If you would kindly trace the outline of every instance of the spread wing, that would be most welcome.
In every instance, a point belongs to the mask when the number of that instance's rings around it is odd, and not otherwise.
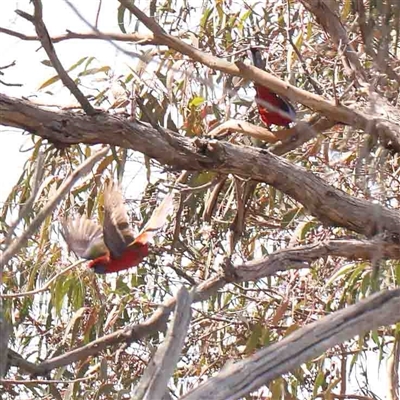
[[[103,240],[103,235],[101,226],[84,216],[77,215],[73,219],[69,218],[64,220],[62,226],[63,228],[61,232],[70,250],[71,250],[79,257],[87,259],[94,259],[108,253],[108,250]]]
[[[110,251],[111,255],[115,258],[119,258],[129,244],[134,240],[134,234],[129,223],[128,215],[124,203],[124,199],[118,185],[110,181],[106,186],[104,192],[104,209],[105,207],[103,234],[105,243]]]
[[[139,243],[144,244],[148,243],[155,234],[162,228],[166,221],[167,216],[168,216],[172,209],[173,203],[173,194],[169,193],[164,199],[161,203],[154,211],[150,219],[146,225],[142,230],[133,243],[135,244]]]

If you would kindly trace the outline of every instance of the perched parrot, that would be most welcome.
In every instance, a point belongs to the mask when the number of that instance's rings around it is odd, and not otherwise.
[[[296,113],[293,107],[289,102],[289,101],[279,96],[267,87],[255,84],[255,88],[257,93],[256,99],[260,116],[263,122],[268,126],[272,124],[280,126],[288,126],[291,122],[295,120]],[[253,60],[253,65],[265,71],[265,62],[262,58],[260,51],[255,48],[250,48]]]
[[[123,196],[118,186],[111,182],[106,185],[104,192],[104,227],[84,216],[77,216],[73,219],[65,219],[63,223],[63,235],[69,247],[77,256],[90,260],[88,267],[93,269],[96,273],[103,274],[124,270],[139,264],[149,254],[149,241],[164,224],[172,206],[173,197],[172,192],[167,196],[153,213],[149,221],[136,238],[129,224],[127,212],[123,202]]]

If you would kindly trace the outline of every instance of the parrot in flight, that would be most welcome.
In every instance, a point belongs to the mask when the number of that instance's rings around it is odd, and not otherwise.
[[[104,196],[104,220],[103,227],[85,216],[77,216],[73,219],[69,218],[64,220],[62,233],[69,248],[79,257],[90,260],[88,267],[93,269],[97,274],[104,274],[121,271],[137,265],[149,254],[149,241],[164,224],[172,206],[173,200],[173,194],[169,193],[153,213],[149,221],[136,238],[129,224],[127,211],[123,203],[123,196],[118,186],[114,182],[110,182],[105,185]]]
[[[294,108],[289,101],[278,95],[268,88],[255,83],[256,94],[256,100],[260,116],[263,122],[268,126],[272,124],[280,126],[287,126],[296,119],[296,113]],[[250,48],[250,53],[251,51],[254,66],[259,68],[265,71],[265,62],[262,58],[260,51],[255,48]]]

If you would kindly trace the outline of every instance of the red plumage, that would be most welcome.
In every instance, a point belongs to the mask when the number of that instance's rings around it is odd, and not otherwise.
[[[255,83],[256,94],[256,100],[260,116],[263,122],[268,126],[272,124],[279,126],[287,126],[296,119],[296,113],[294,108],[288,100],[278,95],[270,89],[264,86]],[[265,71],[265,64],[258,49],[252,48],[250,50],[252,54],[253,65]]]
[[[121,271],[137,265],[149,254],[149,241],[164,224],[172,205],[172,194],[168,195],[153,213],[149,221],[139,235],[135,238],[129,222],[127,213],[123,203],[123,197],[117,185],[112,182],[106,185],[104,192],[104,222],[103,227],[91,220],[83,216],[77,216],[73,219],[66,219],[63,224],[63,235],[70,249],[80,257],[91,260],[87,266],[97,273],[103,274]]]
[[[88,267],[93,269],[96,273],[109,273],[121,271],[138,265],[144,258],[148,256],[149,252],[149,247],[148,243],[143,244],[138,243],[131,248],[124,251],[120,257],[113,257],[109,254],[99,257],[89,262]]]

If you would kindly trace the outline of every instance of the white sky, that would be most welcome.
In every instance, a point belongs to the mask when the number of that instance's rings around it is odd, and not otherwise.
[[[55,70],[42,64],[41,61],[49,59],[38,42],[28,42],[0,33],[0,53],[2,57],[0,67],[16,60],[16,66],[3,71],[5,75],[0,78],[4,81],[10,83],[23,83],[22,87],[9,87],[0,85],[0,90],[4,93],[17,98],[26,97],[35,102],[64,105],[76,104],[76,100],[60,84],[52,85],[49,89],[57,95],[53,96],[47,95],[44,90],[40,92],[37,91],[41,84],[55,74]],[[126,71],[126,62],[132,63],[131,59],[117,50],[112,44],[97,40],[70,40],[55,44],[57,55],[66,69],[82,58],[88,56],[96,57],[98,61],[97,66],[109,65],[117,75]],[[19,130],[6,127],[1,127],[3,146],[0,146],[0,170],[9,172],[2,175],[2,183],[0,187],[0,202],[3,201],[21,173],[23,165],[27,158],[27,154],[18,151],[21,146],[29,148],[31,142],[29,136],[22,136]],[[63,34],[67,30],[79,32],[86,32],[90,29],[70,8],[63,0],[43,0],[44,20],[51,35]],[[33,9],[28,0],[22,1],[9,0],[2,3],[0,17],[0,26],[27,34],[35,34],[33,25],[16,15],[14,9],[20,9],[31,14]],[[118,1],[103,1],[99,21],[99,25],[103,31],[120,32],[117,23],[117,15]],[[94,24],[99,0],[74,1],[81,14],[89,18],[90,23]],[[134,188],[143,187],[145,181],[136,169],[127,174],[125,182],[130,183],[135,177]],[[13,167],[9,168],[11,162]]]
[[[1,66],[17,61],[17,66],[4,71],[5,75],[0,78],[7,82],[24,84],[21,88],[0,85],[1,92],[17,98],[38,95],[37,89],[45,81],[55,74],[54,70],[41,64],[41,60],[47,60],[46,52],[39,48],[38,42],[26,42],[0,33],[0,42]],[[118,74],[124,70],[124,64],[127,60],[126,56],[121,54],[110,44],[102,41],[90,40],[80,41],[76,39],[55,44],[56,52],[66,69],[84,56],[94,56],[99,60],[99,64],[108,65]],[[29,147],[29,136],[23,136],[19,131],[5,127],[0,127],[1,131],[0,162],[0,168],[2,172],[0,190],[0,203],[5,198],[21,173],[27,154],[18,152],[21,146]],[[78,32],[85,32],[90,29],[80,20],[63,0],[43,0],[44,14],[44,20],[51,35],[65,33],[66,29]],[[3,0],[1,5],[0,26],[28,34],[35,34],[34,29],[32,25],[15,14],[14,10],[17,8],[32,14],[32,7],[27,0]],[[387,383],[386,372],[384,368],[378,376],[378,356],[370,352],[368,356],[369,360],[369,381],[373,390],[385,398]],[[104,31],[120,32],[116,22],[117,18],[116,14],[119,3],[115,0],[107,0],[102,2],[102,9],[99,21],[99,27]],[[82,0],[73,2],[84,16],[88,18],[90,23],[94,24],[99,0]],[[45,102],[52,104],[68,104],[75,101],[63,90],[59,90],[59,96],[49,96],[43,93],[38,97],[33,97],[29,100]],[[135,176],[135,187],[144,183],[143,175],[136,170],[131,172],[131,177]],[[130,181],[129,176],[126,182]]]

